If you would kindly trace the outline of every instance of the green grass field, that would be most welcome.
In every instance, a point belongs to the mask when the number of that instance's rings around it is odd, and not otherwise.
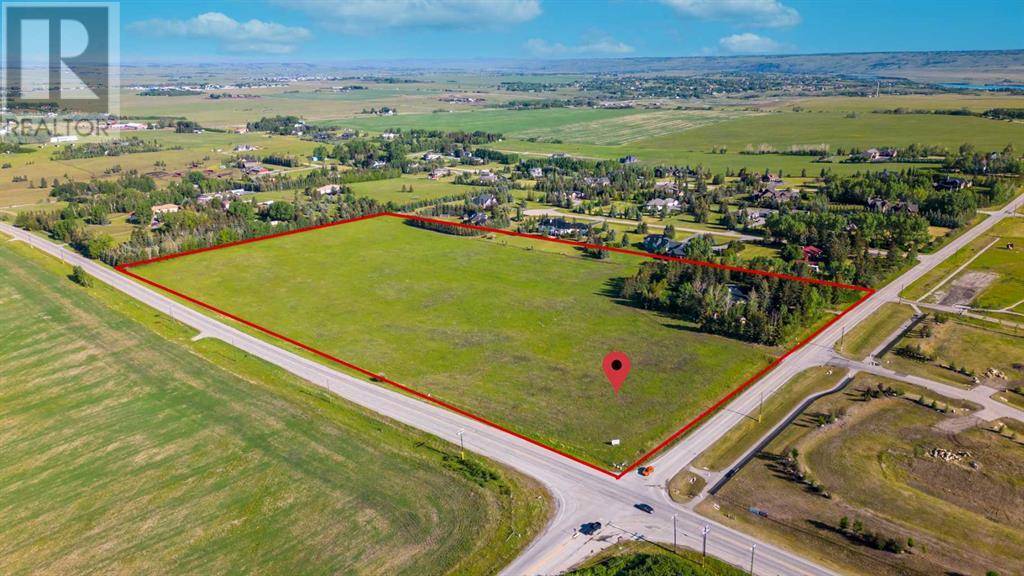
[[[666,110],[662,111],[645,111],[637,113],[574,123],[567,127],[553,127],[547,126],[513,130],[509,133],[517,138],[524,139],[534,138],[548,140],[558,139],[564,142],[576,142],[603,145],[621,145],[647,139],[656,136],[686,131],[698,127],[711,125],[727,120],[752,114],[751,112],[710,110],[700,111]]]
[[[963,248],[903,291],[902,296],[916,300],[928,295],[928,300],[934,300],[943,295],[965,274],[981,272],[994,274],[993,281],[976,295],[970,305],[979,308],[993,310],[1007,309],[1017,312],[1024,312],[1024,245],[1024,219],[1010,218],[1001,222]],[[953,278],[946,279],[976,255],[974,260]],[[1014,244],[1014,249],[1007,248],[1007,244]]]
[[[786,383],[785,387],[765,400],[763,412],[751,414],[728,432],[718,441],[698,456],[693,465],[707,470],[720,471],[732,464],[806,398],[812,394],[829,389],[837,385],[844,374],[841,369],[830,367],[815,367],[800,373]],[[688,473],[684,469],[681,474]]]
[[[394,116],[373,116],[341,119],[330,123],[341,127],[380,132],[393,128],[474,131],[478,130],[504,134],[516,134],[535,130],[556,131],[564,135],[571,134],[565,127],[620,118],[642,113],[640,109],[621,109],[609,110],[582,108],[552,108],[537,110],[478,109],[448,113],[414,114],[401,114]]]
[[[700,552],[680,547],[674,550],[670,546],[641,541],[628,541],[615,544],[599,552],[568,572],[566,576],[659,576],[663,575],[680,576],[742,576],[748,573],[713,557],[702,559]]]
[[[103,285],[83,289],[66,278],[69,268],[20,244],[0,241],[0,323],[5,327],[0,349],[0,440],[3,446],[0,479],[0,574],[212,574],[217,573],[302,574],[494,574],[519,552],[546,521],[549,506],[537,484],[511,471],[477,459],[499,477],[478,485],[455,460],[446,465],[444,453],[457,457],[458,449],[429,436],[376,417],[220,341],[190,342],[193,331]]]
[[[979,309],[1000,310],[1004,309],[1024,312],[1024,256],[1024,219],[1009,218],[990,231],[989,237],[998,238],[998,242],[987,250],[967,268],[964,272],[988,272],[996,275],[994,282],[978,295],[971,304]]]
[[[252,144],[259,147],[258,156],[274,153],[308,156],[312,153],[315,144],[289,136],[268,136],[264,134],[244,134],[205,132],[201,134],[179,134],[169,130],[139,132],[139,138],[156,141],[168,148],[163,151],[60,161],[52,160],[51,156],[55,148],[49,145],[38,147],[29,153],[4,155],[3,162],[12,164],[10,168],[0,170],[0,210],[29,205],[42,205],[48,197],[49,189],[37,187],[42,177],[49,181],[67,179],[86,181],[97,178],[116,178],[118,173],[106,173],[109,168],[120,167],[121,174],[134,170],[144,174],[156,171],[166,172],[167,176],[156,178],[158,185],[165,186],[172,180],[174,172],[187,172],[194,169],[211,169],[219,173],[230,172],[237,178],[239,171],[221,167],[232,160],[234,146],[241,144]],[[15,176],[28,177],[28,182],[12,182]],[[158,168],[154,165],[161,160],[166,166]]]
[[[773,350],[696,332],[691,326],[622,304],[605,293],[617,279],[633,274],[639,258],[621,255],[599,262],[553,244],[520,238],[485,239],[457,237],[411,227],[396,219],[381,218],[205,253],[136,268],[135,272],[349,361],[450,402],[603,466],[632,461],[768,362]],[[600,368],[603,356],[615,348],[632,356],[633,370],[619,397],[615,397]],[[620,447],[607,444],[613,438],[621,439]]]
[[[860,374],[845,392],[819,400],[767,447],[762,456],[749,463],[713,500],[701,504],[700,511],[743,530],[803,554],[842,573],[875,575],[960,573],[982,574],[991,569],[1001,574],[1016,574],[1024,549],[1024,493],[1020,489],[1023,462],[1020,444],[982,427],[970,427],[954,433],[943,429],[957,417],[914,403],[918,391],[911,386]],[[837,528],[845,515],[851,524],[859,519],[866,530],[897,539],[904,547],[909,537],[915,542],[911,553],[897,554],[875,550],[843,536]],[[780,470],[779,458],[796,448],[802,468],[831,494],[831,499],[818,495]],[[857,391],[880,382],[903,389],[909,398],[881,398],[864,402]],[[951,463],[930,455],[933,449],[968,452],[970,456]],[[817,424],[818,415],[837,414],[841,423],[822,427]],[[747,510],[752,506],[767,512],[768,518],[758,517]]]
[[[659,144],[652,145],[646,140],[619,146],[607,146],[567,142],[556,144],[510,139],[494,145],[497,149],[508,152],[515,152],[527,157],[541,158],[556,153],[565,153],[579,158],[597,160],[612,160],[633,154],[643,163],[701,166],[713,172],[737,171],[742,168],[759,171],[770,170],[774,172],[781,171],[786,177],[799,177],[803,170],[810,176],[817,176],[823,168],[837,174],[850,174],[867,170],[899,170],[911,167],[923,167],[929,165],[901,163],[881,163],[868,165],[851,163],[816,163],[813,157],[777,155],[749,155],[731,151],[724,154],[714,153],[709,150],[694,150],[683,147],[663,147]]]
[[[373,198],[382,203],[393,202],[398,205],[414,202],[451,196],[468,194],[475,195],[484,193],[488,188],[478,186],[453,184],[450,178],[446,180],[433,180],[423,175],[403,175],[403,177],[355,183],[349,185],[355,195]],[[402,191],[404,186],[407,191]]]
[[[915,314],[911,307],[891,302],[887,302],[864,322],[858,325],[841,339],[836,345],[836,349],[845,356],[857,360],[862,360],[879,346],[897,329]]]

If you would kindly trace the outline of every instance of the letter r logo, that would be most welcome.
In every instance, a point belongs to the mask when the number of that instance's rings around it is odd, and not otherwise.
[[[3,2],[3,94],[5,107],[21,105],[33,110],[53,112],[59,111],[103,114],[116,113],[118,82],[117,63],[117,5],[100,3],[56,4]]]

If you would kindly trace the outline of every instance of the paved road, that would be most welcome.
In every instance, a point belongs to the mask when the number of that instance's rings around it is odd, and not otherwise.
[[[672,542],[672,515],[677,515],[678,543],[699,550],[701,526],[711,525],[708,553],[739,566],[748,566],[752,544],[757,544],[757,574],[824,575],[833,573],[785,551],[705,519],[683,507],[651,500],[652,486],[617,481],[608,476],[572,462],[549,451],[442,408],[353,377],[250,335],[167,297],[103,265],[83,257],[62,246],[0,222],[0,231],[64,260],[81,266],[93,277],[197,330],[199,337],[217,338],[263,359],[370,410],[457,444],[459,430],[464,430],[467,449],[517,469],[539,480],[550,491],[556,502],[556,513],[543,535],[535,541],[502,573],[510,575],[555,574],[619,539],[643,538],[664,542]],[[607,526],[593,538],[572,535],[583,522],[599,520]],[[651,502],[657,508],[652,516],[632,508],[638,502]]]
[[[757,574],[822,575],[833,572],[790,553],[708,520],[670,501],[664,488],[666,481],[757,407],[762,394],[769,396],[800,371],[830,361],[832,345],[848,330],[876,311],[885,302],[897,300],[899,291],[1024,204],[1024,194],[934,254],[922,256],[919,264],[878,292],[780,364],[702,426],[657,458],[658,473],[651,477],[628,476],[619,481],[458,414],[350,376],[228,326],[217,319],[180,304],[100,264],[84,258],[56,244],[0,222],[0,231],[82,267],[97,279],[197,330],[204,337],[216,337],[373,411],[457,444],[457,432],[464,429],[466,448],[531,475],[549,489],[556,502],[557,512],[544,532],[502,573],[512,575],[555,574],[621,538],[642,538],[669,543],[673,540],[672,517],[677,517],[678,543],[699,550],[701,526],[710,526],[708,553],[741,567],[748,567],[752,545],[757,544]],[[595,538],[573,537],[574,527],[598,519],[607,526]],[[633,504],[646,501],[656,507],[655,515],[648,515],[635,510]]]

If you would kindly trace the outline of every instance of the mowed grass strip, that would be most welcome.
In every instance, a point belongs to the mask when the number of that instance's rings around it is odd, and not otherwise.
[[[377,420],[286,373],[218,341],[189,342],[185,328],[105,287],[79,288],[65,277],[69,269],[18,244],[0,242],[0,421],[0,574],[219,574],[391,574],[494,573],[517,553],[546,520],[547,502],[532,481],[484,462],[500,478],[480,485],[443,463],[442,452],[458,454],[454,447],[395,424]],[[229,373],[203,357],[232,368]]]
[[[578,254],[547,251],[553,244],[538,240],[511,241],[458,237],[411,227],[396,218],[383,217],[204,253],[135,268],[134,272],[232,313],[463,408],[602,466],[632,461],[768,363],[774,350],[702,333],[681,322],[626,305],[615,298],[617,280],[633,274],[643,258],[621,254],[600,262]],[[602,358],[613,349],[629,354],[633,369],[617,398],[601,371]],[[618,437],[621,446],[607,444]]]

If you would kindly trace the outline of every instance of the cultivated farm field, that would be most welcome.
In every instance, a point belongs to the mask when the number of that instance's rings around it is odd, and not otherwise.
[[[395,218],[378,218],[193,255],[134,268],[133,272],[475,413],[602,466],[629,463],[768,363],[776,350],[698,332],[689,324],[624,304],[612,296],[619,279],[634,274],[641,258],[621,254],[600,262],[541,240],[466,238],[414,228]],[[619,396],[614,395],[601,370],[602,357],[613,349],[631,355],[633,369]],[[619,447],[608,444],[614,438],[622,439]]]
[[[356,408],[220,341],[189,341],[194,332],[101,284],[85,289],[67,279],[69,268],[20,244],[0,241],[0,323],[4,327],[0,350],[0,443],[4,446],[0,474],[0,574],[147,573],[382,574],[494,573],[509,561],[546,521],[548,505],[541,488],[519,474],[471,456],[481,468],[498,474],[493,481],[472,476],[458,460],[458,448]]]

